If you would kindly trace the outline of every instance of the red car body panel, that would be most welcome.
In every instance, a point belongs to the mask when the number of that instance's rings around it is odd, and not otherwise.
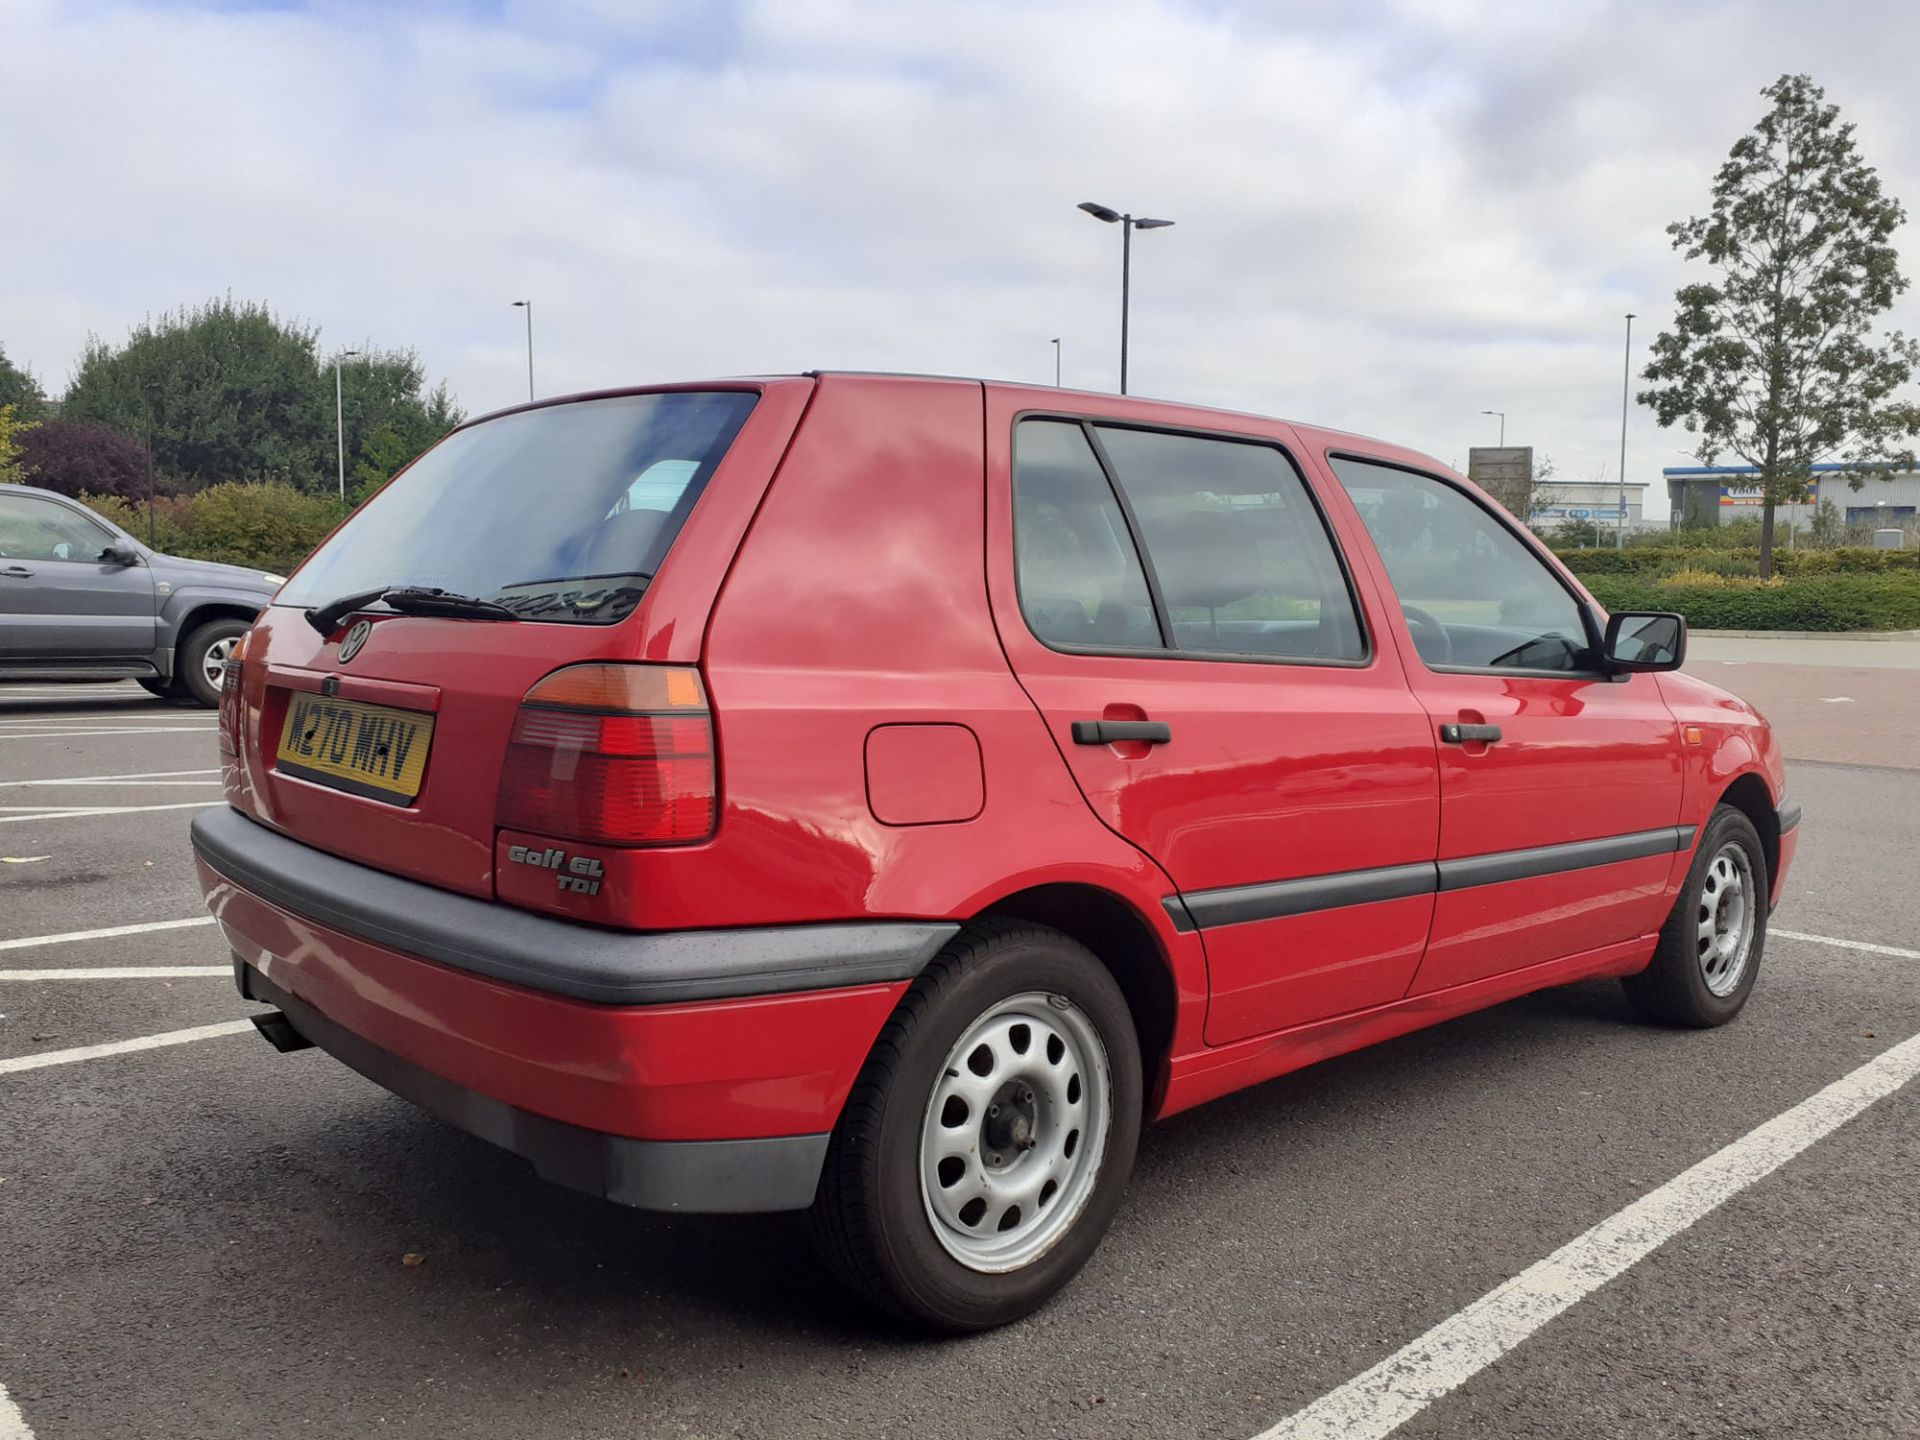
[[[1232,923],[1197,925],[1187,905],[1205,893],[1701,825],[1737,784],[1779,806],[1785,777],[1770,731],[1751,707],[1690,676],[1550,677],[1439,673],[1422,664],[1362,519],[1326,462],[1330,453],[1380,459],[1467,484],[1414,451],[1276,421],[1110,396],[917,377],[830,375],[726,384],[761,394],[634,614],[614,626],[499,624],[381,614],[351,666],[287,604],[272,606],[255,626],[224,731],[228,802],[245,815],[324,853],[444,890],[605,930],[651,934],[876,920],[959,922],[1039,896],[1092,896],[1129,914],[1149,946],[1171,1011],[1147,1063],[1163,1115],[1307,1063],[1547,985],[1643,968],[1692,856],[1687,848],[1580,869]],[[905,981],[681,1005],[600,1005],[462,971],[301,918],[202,863],[203,885],[240,958],[336,1021],[409,1062],[508,1105],[611,1134],[669,1141],[791,1136],[828,1131]],[[1292,456],[1343,555],[1370,645],[1351,666],[1061,653],[1039,642],[1022,619],[1012,552],[1011,436],[1022,414],[1060,414],[1256,439]],[[602,868],[598,891],[582,894],[505,859],[546,839],[496,825],[500,762],[523,694],[555,668],[600,661],[698,665],[711,706],[719,769],[720,818],[711,840],[663,849],[570,845]],[[272,762],[291,694],[330,678],[343,696],[433,713],[436,727],[422,791],[411,806],[384,805],[279,773]],[[1074,744],[1072,722],[1097,718],[1167,720],[1178,744]],[[1499,746],[1437,744],[1437,725],[1460,719],[1500,724]],[[1794,846],[1776,834],[1775,898]]]
[[[706,1140],[806,1134],[831,1128],[872,1042],[906,986],[902,983],[703,1004],[618,1006],[582,1003],[471,975],[352,937],[270,905],[201,862],[202,887],[238,956],[278,985],[373,1043],[437,1075],[531,1113],[614,1135],[656,1140]]]

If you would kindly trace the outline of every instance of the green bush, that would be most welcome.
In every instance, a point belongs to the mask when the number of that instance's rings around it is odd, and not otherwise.
[[[1839,574],[1811,575],[1765,582],[1716,578],[1711,582],[1672,584],[1642,576],[1594,575],[1584,582],[1607,610],[1676,610],[1685,616],[1690,626],[1705,629],[1840,631],[1920,628],[1920,573],[1910,574]]]
[[[163,553],[233,564],[284,574],[289,573],[344,517],[348,510],[334,497],[310,494],[279,483],[231,484],[216,485],[188,496],[161,496],[154,502],[153,544]],[[82,496],[85,502],[143,541],[149,535],[145,502],[106,496]]]
[[[189,500],[194,557],[288,573],[345,517],[346,509],[337,498],[305,493],[283,484],[221,484],[194,494]]]
[[[188,504],[185,498],[161,495],[154,500],[153,511],[152,543],[161,553],[186,554],[190,542],[190,521],[187,515]],[[81,501],[142,541],[149,539],[148,511],[146,501],[111,495],[82,494]]]
[[[1758,547],[1729,547],[1717,550],[1683,547],[1641,547],[1622,550],[1606,549],[1558,551],[1559,557],[1573,572],[1582,576],[1631,574],[1652,577],[1669,575],[1682,569],[1703,570],[1726,575],[1756,575],[1758,567]],[[1849,547],[1825,550],[1777,548],[1774,555],[1775,572],[1782,575],[1873,574],[1905,571],[1920,573],[1920,551]]]

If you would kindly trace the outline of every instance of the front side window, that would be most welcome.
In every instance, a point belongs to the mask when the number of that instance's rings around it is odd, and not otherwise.
[[[1270,445],[1116,426],[1096,426],[1096,433],[1137,519],[1178,649],[1212,654],[1354,662],[1365,657],[1364,639],[1352,598],[1324,522],[1310,499],[1305,483],[1282,452]]]
[[[1330,463],[1357,507],[1388,572],[1419,656],[1430,666],[1447,668],[1575,671],[1591,668],[1591,642],[1576,599],[1517,536],[1462,491],[1431,477],[1346,457],[1332,457]]]
[[[94,563],[116,539],[109,531],[64,506],[51,501],[28,495],[0,496],[0,559]]]

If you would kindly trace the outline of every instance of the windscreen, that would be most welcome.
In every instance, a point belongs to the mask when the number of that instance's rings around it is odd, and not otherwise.
[[[312,608],[349,594],[390,586],[434,587],[495,602],[529,621],[610,624],[632,613],[708,479],[739,431],[758,396],[748,392],[669,392],[576,402],[513,413],[457,431],[427,453],[364,506],[304,564],[280,594],[278,603]]]

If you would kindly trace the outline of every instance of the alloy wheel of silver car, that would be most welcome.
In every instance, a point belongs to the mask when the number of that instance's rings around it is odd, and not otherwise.
[[[1716,851],[1703,876],[1697,910],[1696,943],[1702,978],[1708,990],[1717,997],[1727,997],[1740,986],[1752,953],[1757,925],[1758,898],[1752,862],[1743,844],[1731,840]]]
[[[971,1270],[1002,1274],[1033,1263],[1069,1229],[1095,1189],[1112,1125],[1112,1080],[1107,1052],[1091,1020],[1063,998],[1034,991],[999,1001],[972,1023],[948,1054],[925,1111],[920,1150],[922,1196],[934,1234],[949,1256]]]
[[[202,669],[210,684],[217,689],[224,684],[224,667],[238,643],[239,636],[228,636],[219,639],[209,646],[202,657]]]

